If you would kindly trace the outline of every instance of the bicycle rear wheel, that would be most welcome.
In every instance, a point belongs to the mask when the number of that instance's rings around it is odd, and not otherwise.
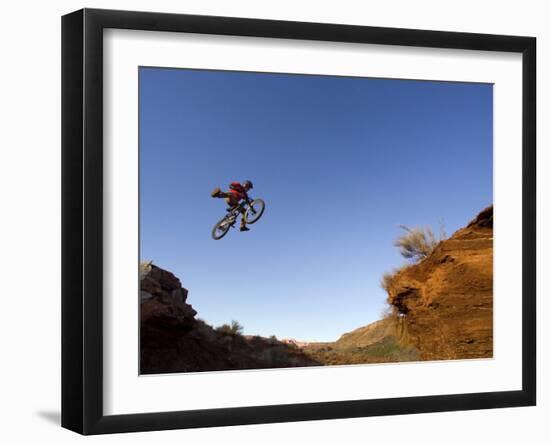
[[[224,218],[218,222],[214,227],[212,231],[212,237],[214,240],[218,240],[222,238],[226,235],[229,230],[231,226],[231,224],[227,218]]]

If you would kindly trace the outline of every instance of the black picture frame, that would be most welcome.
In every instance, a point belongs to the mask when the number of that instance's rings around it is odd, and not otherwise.
[[[525,406],[536,405],[536,75],[536,38],[526,37],[416,30],[207,16],[83,9],[64,16],[62,20],[62,426],[82,434],[95,434],[342,418]],[[109,28],[294,39],[507,52],[522,54],[523,77],[522,82],[523,223],[522,242],[522,390],[476,393],[298,404],[288,404],[106,416],[103,412],[102,274],[103,256],[102,201],[103,147],[103,87],[103,30]]]

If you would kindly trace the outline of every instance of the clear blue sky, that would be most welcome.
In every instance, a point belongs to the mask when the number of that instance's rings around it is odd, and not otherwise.
[[[322,341],[337,339],[341,334],[379,319],[387,297],[379,285],[381,273],[405,262],[392,243],[400,232],[398,225],[430,225],[436,229],[443,220],[450,235],[492,202],[492,85],[400,80],[147,68],[140,68],[140,256],[176,274],[189,291],[189,301],[207,323],[218,325],[238,319],[247,334]],[[253,197],[261,197],[268,203],[264,217],[245,234],[232,229],[220,242],[210,239],[211,227],[224,215],[225,202],[209,197],[212,188],[247,179],[254,181]]]

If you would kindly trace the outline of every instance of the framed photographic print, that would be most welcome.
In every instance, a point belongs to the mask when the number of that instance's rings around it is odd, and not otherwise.
[[[522,406],[536,403],[536,275],[535,38],[203,16],[84,9],[62,17],[62,221],[62,426],[83,434],[92,434]]]

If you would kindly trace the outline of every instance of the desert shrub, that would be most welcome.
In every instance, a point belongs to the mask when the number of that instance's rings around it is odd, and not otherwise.
[[[388,303],[382,310],[381,314],[381,318],[386,320],[393,319],[397,318],[399,316],[399,312],[396,306],[392,305]]]
[[[414,262],[420,261],[430,255],[442,239],[446,238],[443,229],[437,237],[429,226],[424,228],[418,227],[410,228],[401,224],[400,228],[406,231],[394,241],[394,245],[399,248],[399,250],[402,256]]]
[[[236,321],[234,320],[232,320],[231,325],[231,331],[235,334],[242,334],[244,327]]]
[[[388,292],[392,281],[396,273],[392,271],[388,271],[383,273],[381,278],[380,283],[381,288]]]
[[[380,280],[380,285],[382,289],[389,293],[389,288],[392,282],[396,275],[402,271],[410,266],[409,264],[405,264],[403,265],[398,267],[394,267],[391,271],[384,272]]]
[[[235,336],[237,335],[241,335],[243,330],[243,326],[236,321],[232,320],[230,325],[228,324],[224,324],[216,328],[216,331],[219,332],[223,334]]]
[[[228,324],[223,324],[223,325],[216,327],[216,331],[222,333],[222,334],[231,335],[232,333],[231,326]]]
[[[140,281],[144,279],[147,274],[151,271],[153,261],[151,260],[149,261],[145,261],[140,263],[139,268],[139,277]]]

